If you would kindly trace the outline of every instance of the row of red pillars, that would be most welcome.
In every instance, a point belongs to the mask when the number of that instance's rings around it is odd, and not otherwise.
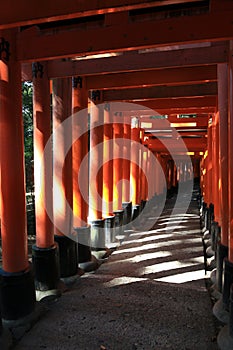
[[[216,268],[213,272],[215,282],[212,288],[212,292],[216,300],[213,310],[216,317],[223,322],[229,324],[218,334],[218,342],[221,349],[226,349],[226,343],[233,345],[233,158],[232,154],[233,146],[233,87],[232,75],[233,65],[232,55],[230,55],[228,64],[218,64],[217,70],[218,80],[218,107],[216,113],[209,119],[208,132],[207,149],[203,157],[201,164],[202,168],[201,185],[203,200],[203,213],[206,231],[205,235],[210,237],[210,247],[207,251],[215,257]],[[232,46],[229,51],[232,52]]]
[[[138,127],[131,128],[131,120],[130,116],[125,120],[122,115],[114,119],[108,104],[96,104],[97,100],[101,103],[101,92],[92,92],[90,106],[90,132],[88,132],[88,93],[85,87],[85,78],[73,78],[68,78],[60,80],[56,79],[52,82],[53,101],[52,118],[51,114],[51,85],[47,75],[46,62],[33,64],[33,109],[34,131],[35,204],[36,220],[36,242],[32,249],[32,259],[35,281],[32,277],[31,265],[28,260],[27,233],[25,228],[26,214],[22,108],[21,83],[21,66],[15,57],[14,30],[2,32],[5,41],[10,45],[10,55],[3,58],[0,62],[0,91],[1,127],[0,148],[1,170],[1,228],[2,250],[1,291],[1,313],[4,320],[17,320],[32,313],[34,309],[36,298],[40,299],[51,292],[55,295],[59,294],[58,285],[60,277],[66,278],[77,273],[77,264],[90,262],[92,257],[91,246],[98,250],[106,247],[106,236],[103,237],[105,220],[112,217],[118,220],[120,228],[122,221],[122,216],[132,204],[135,212],[144,200],[144,202],[152,198],[156,191],[163,192],[158,182],[148,198],[148,173],[151,177],[150,184],[154,183],[154,170],[150,168],[150,152],[148,148],[140,149],[140,156],[136,153],[132,152],[137,143],[141,145],[143,141],[143,130]],[[131,149],[121,140],[130,140]],[[110,237],[108,243],[114,243],[115,237]],[[105,142],[113,140],[114,146]],[[124,232],[118,228],[118,233]],[[77,117],[70,118],[72,114]],[[88,156],[90,164],[88,168]],[[81,135],[76,139],[76,135]]]

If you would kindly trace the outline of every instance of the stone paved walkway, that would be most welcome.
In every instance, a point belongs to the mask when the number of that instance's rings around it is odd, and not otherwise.
[[[187,212],[182,213],[183,222],[179,223],[180,215],[171,215],[173,206],[176,198],[169,199],[161,216],[150,231],[132,232],[121,245],[95,273],[87,273],[80,278],[77,284],[63,294],[61,298],[49,306],[49,310],[41,319],[21,340],[15,347],[16,350],[37,350],[41,349],[56,350],[62,349],[79,350],[161,350],[165,349],[184,350],[212,350],[217,349],[216,338],[218,327],[212,314],[212,304],[206,288],[206,277],[204,267],[204,259],[198,206],[195,192],[193,199]],[[154,221],[153,212],[145,219]]]

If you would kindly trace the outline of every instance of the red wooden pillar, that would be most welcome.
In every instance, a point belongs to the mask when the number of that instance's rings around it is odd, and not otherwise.
[[[72,119],[71,115],[72,97],[72,78],[66,78],[64,79],[54,79],[53,82],[53,194],[55,237],[56,242],[59,244],[59,253],[61,277],[66,278],[76,274],[78,265],[77,256],[77,251],[76,236],[73,230],[73,204],[72,159]]]
[[[72,166],[73,172],[72,176],[73,184],[73,223],[74,229],[77,235],[78,247],[78,262],[83,269],[87,268],[86,263],[91,260],[90,237],[90,227],[88,224],[88,189],[89,185],[87,176],[88,172],[88,103],[88,92],[86,88],[86,82],[84,77],[74,77],[72,80],[72,135],[73,142],[72,147]]]
[[[229,214],[228,237],[228,258],[224,258],[223,270],[224,276],[223,280],[223,284],[222,299],[224,308],[229,311],[229,323],[227,329],[223,328],[220,333],[218,337],[218,344],[221,349],[229,348],[229,349],[233,347],[233,41],[230,42],[228,77],[228,196]]]
[[[111,247],[115,239],[115,216],[113,213],[113,152],[113,122],[112,113],[110,109],[111,104],[107,103],[104,106],[104,125],[103,130],[104,128],[103,142],[104,140],[103,149],[103,216],[105,220],[104,225],[105,223],[105,243],[107,247]]]
[[[109,217],[113,215],[113,130],[112,117],[109,104],[105,104],[104,111],[104,132],[103,159],[103,217]]]
[[[1,210],[1,228],[2,250],[1,290],[1,310],[3,319],[15,321],[28,315],[34,310],[35,300],[35,293],[34,284],[28,262],[27,235],[25,224],[26,220],[25,187],[24,160],[23,133],[21,84],[21,67],[19,63],[16,59],[16,30],[7,30],[0,33],[0,44],[1,48],[0,65],[0,128],[1,190],[2,203]]]
[[[131,131],[131,141],[132,139],[131,148],[131,170],[130,168],[131,174],[130,179],[131,187],[132,195],[131,193],[132,203],[132,212],[133,210],[132,218],[134,219],[138,216],[140,212],[139,183],[139,155],[140,133],[140,129],[138,125],[134,125],[135,122],[137,122],[136,119],[131,122],[133,123]]]
[[[130,143],[131,135],[131,128],[130,117],[124,117],[124,127],[123,125],[124,130],[123,139],[124,137],[123,148],[123,159],[122,163],[123,173],[122,196],[122,205],[124,209],[124,224],[128,224],[131,220],[132,210],[132,203],[130,197],[130,169],[131,147],[131,141]]]
[[[162,194],[164,190],[164,175],[162,165],[162,158],[160,153],[156,153],[155,156],[157,160],[154,164],[154,170],[153,181],[155,185],[153,192],[158,196]],[[153,154],[152,155],[153,157]]]
[[[143,195],[143,186],[142,188],[143,182],[143,148],[142,146],[144,138],[144,129],[142,128],[140,128],[140,136],[139,159],[139,186],[138,184],[139,190],[139,202],[143,209],[144,204]]]
[[[114,143],[113,152],[113,210],[114,212],[120,210],[122,210],[122,187],[123,171],[122,164],[123,158],[122,160],[123,152],[123,140],[124,130],[122,120],[122,118],[116,120],[113,125],[113,139]]]
[[[207,160],[207,170],[206,168],[207,174],[207,183],[206,181],[207,189],[206,187],[208,201],[207,203],[208,207],[210,204],[213,204],[212,191],[212,180],[213,176],[212,169],[212,117],[209,122],[207,133],[207,149],[208,153]]]
[[[152,180],[151,169],[152,157],[153,155],[151,150],[149,149],[148,148],[147,164],[146,170],[147,174],[148,184],[148,200],[152,200],[150,199],[153,197],[152,190]]]
[[[217,251],[216,255],[217,267],[216,277],[217,287],[220,292],[222,292],[223,259],[228,256],[228,236],[229,216],[228,193],[228,156],[228,64],[219,64],[217,72],[218,74],[218,100],[219,122],[219,189],[219,224],[221,228],[221,235],[220,241],[217,245]]]
[[[144,146],[144,147],[142,150],[142,154],[141,171],[141,196],[143,204],[143,208],[144,207],[147,201],[148,197],[148,193],[147,178],[147,171],[148,153],[148,148]]]
[[[105,247],[105,241],[104,220],[102,212],[103,177],[103,126],[104,122],[103,118],[104,116],[103,105],[97,103],[100,103],[102,99],[101,96],[101,91],[97,90],[91,90],[90,93],[90,143],[89,162],[90,166],[89,171],[89,221],[91,225],[91,244],[93,251],[99,250],[103,250]]]
[[[32,258],[35,274],[35,283],[37,294],[37,299],[40,300],[45,295],[47,295],[49,290],[57,290],[60,275],[57,246],[54,242],[53,209],[52,178],[52,154],[51,131],[50,91],[50,82],[47,73],[47,63],[34,62],[32,66],[33,74],[33,116],[34,130],[33,134],[34,138],[34,172],[35,194],[35,210],[36,232],[36,244],[32,248]]]
[[[123,173],[123,169],[122,165],[123,159],[123,148],[124,126],[122,114],[121,111],[119,115],[114,117],[113,132],[113,212],[115,216],[116,238],[123,235],[124,232],[123,227],[124,210],[122,206],[122,195]]]
[[[216,113],[214,117],[213,130],[212,146],[213,152],[213,192],[214,212],[214,216],[215,222],[216,222],[220,224],[219,207],[219,113]]]
[[[207,160],[208,156],[208,150],[207,150],[204,155],[203,162],[203,179],[204,195],[204,200],[205,204],[209,203],[208,193],[207,184],[207,168],[208,158]]]
[[[85,84],[85,78],[79,77],[75,77],[72,81],[72,110],[73,116],[72,121],[73,143],[72,150],[73,172],[73,223],[75,228],[83,227],[87,226],[88,210],[88,182],[85,175],[88,173],[88,162],[82,163],[87,155],[88,153],[88,93]]]
[[[177,166],[175,162],[173,164],[173,178],[172,185],[175,191],[177,190]]]
[[[229,252],[228,257],[229,261],[233,264],[233,59],[232,55],[233,51],[233,41],[231,41],[230,56],[229,69],[229,97],[228,101],[229,105],[228,124],[228,142],[229,140],[228,147],[228,182],[229,190],[228,194],[229,202],[229,234],[228,238]]]

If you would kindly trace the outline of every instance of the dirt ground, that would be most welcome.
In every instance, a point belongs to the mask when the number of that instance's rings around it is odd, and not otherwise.
[[[60,298],[49,304],[47,312],[21,340],[15,345],[14,350],[37,350],[41,349],[56,350],[64,349],[77,350],[173,350],[213,350],[218,349],[216,339],[219,327],[212,313],[212,303],[205,284],[209,281],[204,268],[204,258],[198,206],[194,196],[188,211],[182,214],[183,221],[175,227],[180,218],[176,215],[171,215],[172,208],[175,198],[169,200],[163,213],[150,231],[133,231],[100,268],[93,273],[85,273],[71,289],[66,290]],[[153,213],[149,212],[145,219],[153,218]],[[174,227],[173,231],[167,229],[168,225]]]

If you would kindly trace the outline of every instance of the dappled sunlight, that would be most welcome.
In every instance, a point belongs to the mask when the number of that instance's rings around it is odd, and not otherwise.
[[[118,250],[113,253],[115,255],[119,254],[137,252],[143,250],[157,249],[158,248],[170,246],[174,246],[178,244],[184,244],[197,243],[201,243],[201,241],[199,237],[195,238],[191,237],[190,238],[175,240],[163,242],[158,242],[142,245],[136,247],[132,247]]]
[[[166,225],[166,227],[158,229],[157,231],[159,232],[168,231],[166,232],[175,231],[173,230],[180,228],[178,229],[186,228],[186,226],[178,225],[172,226]]]
[[[132,231],[112,255],[112,260],[108,263],[114,271],[118,271],[118,265],[124,271],[121,275],[117,274],[113,275],[111,280],[104,284],[106,287],[110,287],[142,282],[143,283],[147,282],[167,284],[183,284],[185,288],[188,287],[193,288],[193,286],[205,288],[204,279],[209,277],[205,270],[204,260],[203,245],[200,228],[200,216],[193,211],[187,213],[177,212],[172,214],[170,209],[165,209],[160,217],[152,214],[146,220],[155,220],[152,230]]]
[[[153,280],[161,282],[174,283],[179,284],[193,281],[197,280],[201,280],[206,278],[205,272],[204,269],[199,269],[201,270],[194,271],[190,271],[178,274],[175,274],[171,276],[168,276],[160,278],[156,278]]]
[[[119,264],[119,262],[124,263],[134,263],[143,262],[145,263],[153,259],[161,259],[183,254],[201,254],[203,251],[203,247],[200,245],[196,246],[189,246],[184,248],[172,249],[169,251],[166,250],[148,253],[138,255],[137,256],[135,251],[135,256],[128,258],[123,259],[121,255],[120,254],[119,258],[113,261],[108,262],[108,266],[109,265]],[[169,259],[170,262],[170,257]]]
[[[178,220],[167,220],[167,223],[166,220],[163,220],[163,222],[159,222],[158,224],[159,226],[163,225],[167,225],[174,224],[178,223],[177,227],[181,227],[178,225],[182,222],[183,225],[184,223],[188,222],[188,220],[176,219]]]
[[[122,276],[124,277],[117,277],[108,282],[104,283],[104,286],[107,287],[112,287],[122,285],[129,284],[137,282],[141,282],[149,279],[145,278],[141,278],[131,277]]]
[[[153,230],[147,231],[143,231],[137,232],[130,234],[130,237],[145,236],[152,235],[150,234],[158,233],[160,229],[155,229]],[[168,235],[167,233],[166,235]]]
[[[151,241],[163,239],[169,238],[173,236],[173,234],[169,233],[171,234],[165,234],[161,235],[151,236],[148,235],[145,237],[131,240],[122,242],[122,246],[126,245],[127,244],[135,243],[139,243]],[[140,236],[140,234],[137,235]]]
[[[166,262],[159,263],[144,267],[139,270],[139,274],[142,275],[157,273],[165,271],[167,271],[184,268],[185,267],[190,267],[195,265],[199,265],[200,263],[204,263],[204,259],[203,256],[199,256],[188,260],[186,259],[182,261],[178,260],[174,260]]]
[[[160,252],[155,252],[144,254],[140,254],[135,256],[131,258],[124,259],[123,262],[126,262],[137,263],[154,259],[159,259],[168,257],[172,255],[171,252],[167,251],[158,251]]]

